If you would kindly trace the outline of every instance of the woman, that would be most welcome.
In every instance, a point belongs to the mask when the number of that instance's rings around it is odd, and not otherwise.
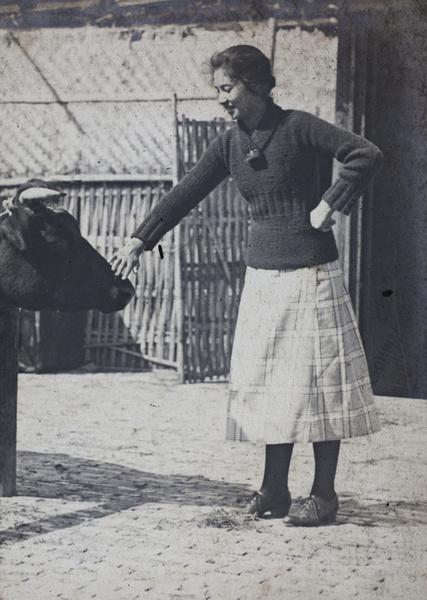
[[[334,483],[341,439],[375,432],[379,426],[365,359],[349,297],[344,287],[337,260],[338,253],[331,227],[335,210],[347,214],[382,163],[382,154],[372,143],[305,112],[280,109],[269,96],[275,84],[268,58],[254,46],[239,45],[214,55],[211,60],[213,83],[220,103],[237,124],[213,141],[196,165],[157,205],[138,228],[129,243],[115,254],[111,262],[116,274],[126,277],[137,264],[141,251],[153,249],[160,239],[228,175],[232,175],[243,197],[248,201],[252,223],[247,254],[247,269],[236,329],[231,366],[231,384],[227,420],[227,439],[261,441],[266,445],[264,478],[260,490],[254,494],[248,509],[251,514],[283,518],[289,524],[310,526],[335,520],[339,505]],[[295,442],[312,442],[314,447],[315,473],[310,497],[292,505],[288,485],[288,473],[293,447]],[[342,163],[338,180],[322,194],[319,181],[319,161],[322,156],[334,157]]]

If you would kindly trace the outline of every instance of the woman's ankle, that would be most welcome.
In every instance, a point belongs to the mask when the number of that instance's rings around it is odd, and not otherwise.
[[[336,495],[335,489],[334,488],[330,489],[325,489],[314,487],[313,487],[310,494],[319,497],[324,500],[328,502],[334,499]]]
[[[288,485],[283,485],[279,486],[275,485],[274,486],[263,484],[259,491],[265,498],[272,499],[283,499],[287,497],[289,493]]]

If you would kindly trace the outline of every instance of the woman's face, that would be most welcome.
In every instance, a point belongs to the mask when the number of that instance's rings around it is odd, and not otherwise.
[[[241,81],[233,80],[222,68],[215,71],[213,77],[214,87],[218,95],[218,101],[225,109],[229,114],[233,120],[241,119],[247,121],[256,116],[265,109],[265,100],[258,94],[252,91]]]

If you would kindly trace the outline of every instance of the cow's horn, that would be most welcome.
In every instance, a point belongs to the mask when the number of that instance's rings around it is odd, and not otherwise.
[[[24,204],[36,201],[43,201],[57,199],[60,197],[65,195],[65,193],[54,190],[48,188],[40,187],[32,187],[24,190],[20,193],[19,198],[20,203]]]

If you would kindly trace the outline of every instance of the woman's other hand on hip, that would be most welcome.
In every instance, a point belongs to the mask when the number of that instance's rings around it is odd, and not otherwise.
[[[333,213],[335,212],[333,208],[322,199],[319,204],[310,214],[310,220],[312,227],[319,230],[323,232],[329,231],[335,223],[335,221],[332,217]]]

